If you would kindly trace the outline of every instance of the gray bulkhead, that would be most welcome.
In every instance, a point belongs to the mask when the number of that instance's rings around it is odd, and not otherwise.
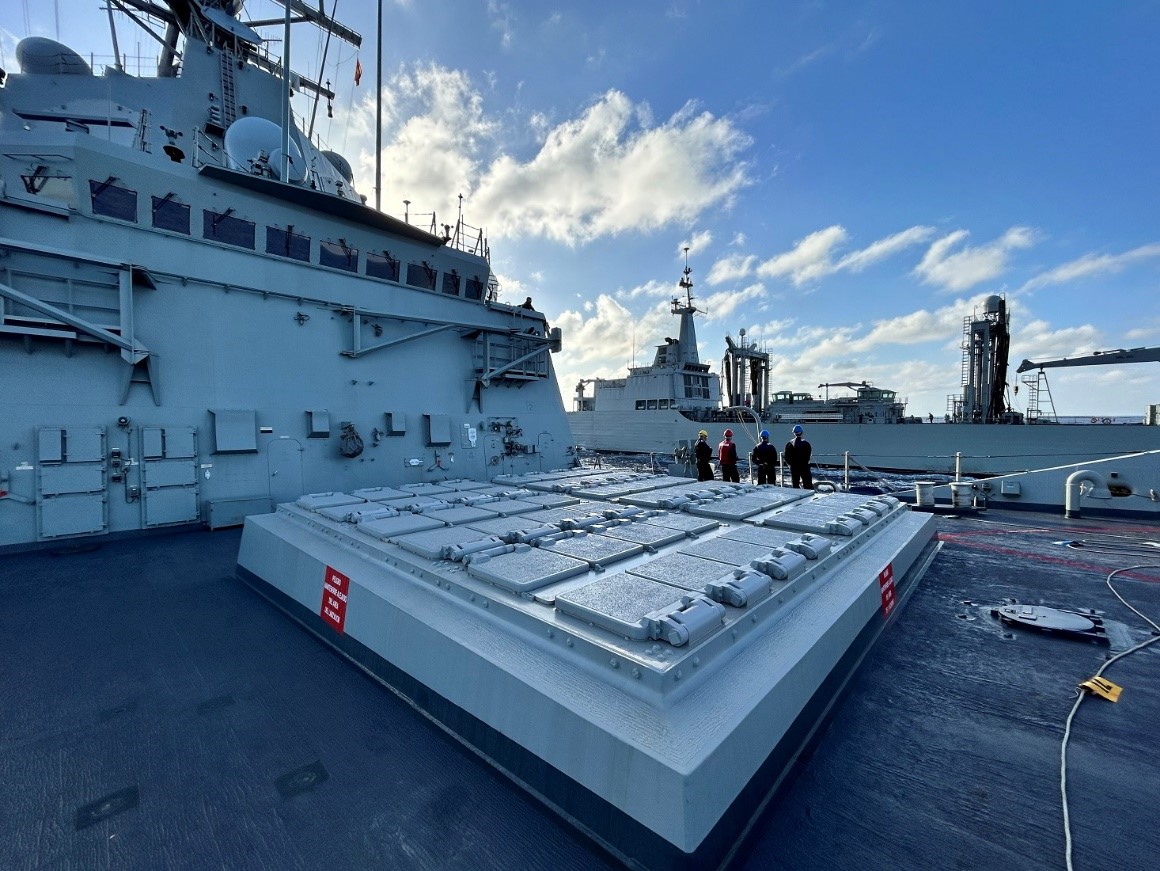
[[[540,314],[497,303],[483,239],[453,242],[367,208],[333,164],[294,130],[309,172],[302,184],[284,184],[252,164],[228,167],[221,134],[224,68],[230,69],[234,119],[279,119],[281,81],[231,54],[187,40],[181,77],[138,78],[121,73],[9,75],[0,95],[0,356],[6,412],[0,420],[0,546],[201,521],[230,515],[230,503],[252,509],[310,492],[464,477],[481,478],[559,467],[569,462],[571,440],[548,352],[554,343]]]

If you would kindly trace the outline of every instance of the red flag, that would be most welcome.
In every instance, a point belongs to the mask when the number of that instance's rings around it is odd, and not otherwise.
[[[354,73],[354,82],[357,87],[360,83],[362,73],[362,69],[360,60],[356,57],[356,63]]]

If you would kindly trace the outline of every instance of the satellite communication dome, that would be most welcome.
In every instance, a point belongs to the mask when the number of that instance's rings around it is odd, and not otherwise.
[[[348,160],[342,155],[333,151],[326,150],[321,152],[344,179],[349,183],[353,183],[353,170]]]
[[[72,49],[56,41],[43,37],[26,37],[19,42],[16,49],[16,56],[22,72],[26,74],[51,74],[92,75],[91,69],[86,61]]]
[[[280,177],[282,146],[282,128],[270,120],[255,116],[237,119],[227,130],[225,136],[225,149],[231,167],[246,172],[252,172],[256,164],[264,159],[269,170],[276,179]],[[290,160],[287,180],[296,183],[303,181],[306,175],[305,161],[292,137],[289,141]]]
[[[997,295],[990,295],[985,301],[984,306],[986,314],[996,314],[1002,309],[1002,298]]]

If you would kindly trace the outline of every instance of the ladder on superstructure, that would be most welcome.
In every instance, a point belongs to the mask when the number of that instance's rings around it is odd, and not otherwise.
[[[223,130],[228,128],[236,119],[236,106],[234,68],[235,59],[233,53],[226,51],[219,52],[221,72],[222,92],[222,116],[221,120]]]

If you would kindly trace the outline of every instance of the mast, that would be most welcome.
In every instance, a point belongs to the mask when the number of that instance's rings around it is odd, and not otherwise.
[[[382,0],[377,1],[376,66],[376,138],[375,161],[375,209],[381,212],[381,150],[382,130],[381,109],[382,73]]]
[[[672,298],[671,313],[680,316],[679,351],[680,358],[677,362],[681,365],[691,364],[696,365],[700,364],[693,316],[698,310],[693,303],[691,269],[688,265],[688,257],[689,247],[684,247],[685,265],[679,285],[685,293],[684,303],[677,297]]]

